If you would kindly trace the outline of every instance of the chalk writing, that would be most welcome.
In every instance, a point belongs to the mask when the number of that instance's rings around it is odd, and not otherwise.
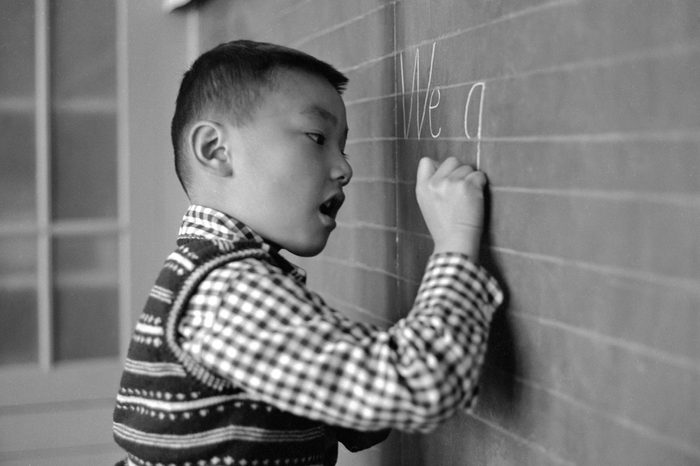
[[[416,101],[416,126],[417,136],[420,140],[423,125],[430,95],[430,88],[432,81],[432,77],[436,43],[433,43],[432,47],[428,77],[428,82],[425,91],[425,98],[423,104],[422,113],[419,108],[419,98],[418,94],[421,92],[420,83],[420,49],[416,49],[411,81],[411,90],[409,96],[409,108],[408,115],[406,115],[406,96],[403,61],[403,54],[399,54],[400,66],[403,122],[404,137],[408,137],[410,132],[411,117],[413,112],[414,97]]]
[[[428,124],[430,136],[434,139],[439,138],[443,129],[434,121],[434,111],[439,107],[441,99],[441,92],[439,87],[433,85],[433,75],[436,47],[436,41],[432,45],[426,87],[422,89],[420,84],[421,78],[420,67],[421,69],[420,48],[415,49],[411,78],[410,91],[406,92],[406,83],[403,57],[403,53],[399,54],[399,63],[402,117],[403,137],[408,138],[411,134],[412,121],[415,105],[415,124],[416,138],[421,140],[426,111],[428,116]],[[463,123],[464,135],[468,141],[476,141],[476,162],[477,170],[480,166],[481,154],[482,124],[485,94],[485,82],[476,82],[470,86],[464,107],[464,118]],[[406,108],[407,104],[406,99],[408,99],[408,111]],[[474,97],[474,104],[471,103]]]
[[[479,169],[480,165],[482,120],[485,88],[485,83],[481,82],[477,82],[471,86],[468,94],[464,112],[464,131],[465,135],[468,140],[476,139],[477,143],[477,149],[476,168]],[[470,134],[469,127],[470,103],[475,89],[479,89],[479,100],[477,117],[476,132],[474,136]]]
[[[438,138],[441,132],[442,127],[438,128],[437,133],[433,133],[432,111],[439,106],[440,100],[440,88],[435,88],[430,92],[429,114],[428,112],[429,118],[429,127],[430,133],[432,138]],[[433,105],[433,96],[437,94],[437,100]]]

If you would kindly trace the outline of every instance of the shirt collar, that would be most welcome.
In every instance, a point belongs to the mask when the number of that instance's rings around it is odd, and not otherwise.
[[[259,244],[262,249],[269,254],[272,260],[286,272],[290,273],[295,278],[305,281],[306,275],[304,270],[290,263],[274,248],[259,235],[244,223],[220,211],[207,207],[193,204],[189,206],[184,216],[177,236],[181,238],[191,237],[202,238],[217,241],[234,242],[251,242]]]

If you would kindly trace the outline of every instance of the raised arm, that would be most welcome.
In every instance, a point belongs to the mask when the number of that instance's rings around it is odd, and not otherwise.
[[[428,431],[460,409],[472,405],[485,350],[492,313],[503,298],[496,282],[476,262],[483,210],[480,198],[484,177],[451,161],[436,169],[430,162],[421,162],[417,191],[422,209],[429,212],[425,219],[436,241],[435,252],[430,258],[413,307],[407,316],[386,331],[347,319],[299,282],[269,264],[255,260],[230,263],[227,268],[217,270],[209,280],[222,286],[210,286],[207,292],[215,295],[205,299],[192,298],[198,303],[197,315],[204,316],[196,322],[186,319],[180,327],[183,348],[209,369],[262,400],[282,410],[337,426],[368,431],[391,428],[409,431]]]

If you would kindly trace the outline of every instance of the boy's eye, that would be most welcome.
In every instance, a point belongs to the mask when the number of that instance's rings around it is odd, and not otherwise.
[[[317,133],[306,133],[307,136],[318,145],[322,145],[325,143],[326,139],[324,135]]]
[[[317,144],[322,146],[324,145],[326,141],[326,137],[322,134],[318,133],[305,133],[313,142]],[[346,159],[348,159],[348,154],[346,153],[344,147],[341,151],[342,156]]]

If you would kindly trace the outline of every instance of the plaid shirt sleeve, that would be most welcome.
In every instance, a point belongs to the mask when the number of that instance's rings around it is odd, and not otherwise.
[[[391,428],[407,431],[429,431],[458,410],[473,406],[480,369],[483,361],[491,316],[503,298],[497,282],[483,269],[456,252],[431,255],[413,308],[408,315],[387,330],[352,321],[327,305],[303,284],[270,265],[254,260],[236,262],[214,272],[199,286],[179,327],[183,348],[204,366],[264,401],[282,410],[332,425],[367,431]]]

